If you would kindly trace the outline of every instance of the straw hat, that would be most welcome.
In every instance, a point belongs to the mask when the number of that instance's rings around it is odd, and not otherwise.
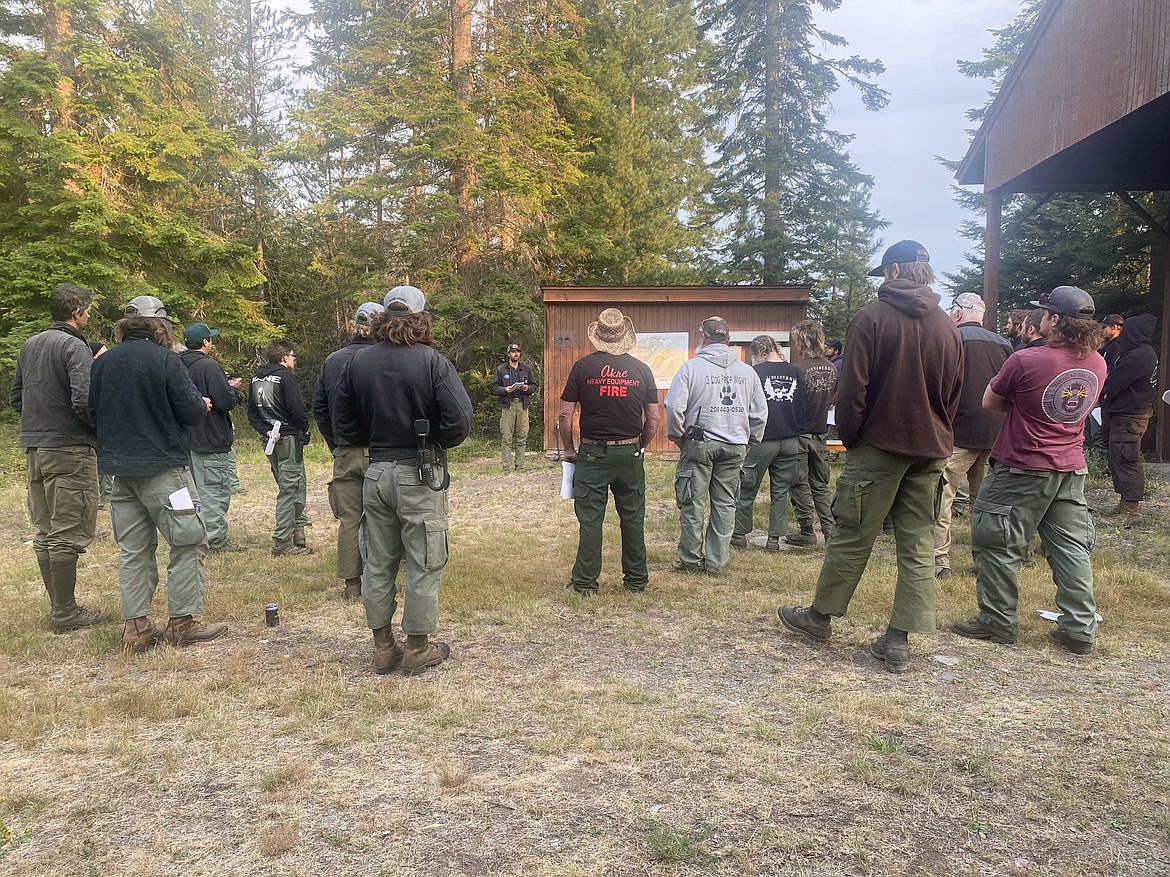
[[[624,354],[636,345],[636,334],[631,320],[615,308],[607,308],[600,313],[599,320],[588,325],[587,334],[592,345],[599,351],[617,355]]]

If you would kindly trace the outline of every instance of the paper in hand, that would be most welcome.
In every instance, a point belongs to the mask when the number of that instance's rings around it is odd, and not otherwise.
[[[277,420],[273,424],[272,428],[270,432],[270,437],[265,448],[265,454],[270,456],[273,453],[276,442],[280,440],[280,435],[281,421]]]
[[[575,468],[575,463],[562,461],[562,482],[560,492],[560,498],[565,499],[573,499],[573,480]]]

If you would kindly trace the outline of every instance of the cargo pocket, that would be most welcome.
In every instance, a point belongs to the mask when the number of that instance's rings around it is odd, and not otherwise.
[[[692,470],[686,469],[676,471],[675,482],[676,503],[680,509],[689,505],[693,502],[694,496],[692,481]]]
[[[946,482],[946,476],[945,471],[940,476],[936,488],[934,498],[933,519],[936,523],[940,520],[943,505]]]
[[[837,522],[844,522],[860,529],[866,500],[870,493],[874,482],[870,480],[852,482],[848,481],[842,482],[839,478],[836,491],[832,504],[832,510],[834,518]]]
[[[448,559],[448,525],[446,521],[425,521],[426,543],[426,570],[431,571],[436,571],[444,568]]]
[[[327,485],[327,493],[330,509],[332,514],[335,519],[340,520],[341,516],[339,509],[334,486],[333,480],[331,477]]]
[[[167,542],[171,547],[188,547],[200,544],[206,540],[206,529],[201,513],[195,509],[174,509],[164,505],[160,521],[160,531]]]
[[[977,498],[972,505],[972,528],[971,533],[972,545],[988,547],[1006,547],[1010,541],[1010,533],[1012,506],[982,500]]]

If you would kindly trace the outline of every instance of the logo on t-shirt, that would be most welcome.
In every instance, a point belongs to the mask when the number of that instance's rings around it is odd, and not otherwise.
[[[1097,397],[1098,391],[1098,377],[1089,370],[1076,368],[1064,371],[1055,377],[1046,388],[1041,398],[1043,412],[1051,420],[1058,423],[1072,424],[1084,419]]]
[[[764,380],[763,385],[766,399],[771,402],[793,402],[797,385],[796,379],[790,376],[770,375]]]

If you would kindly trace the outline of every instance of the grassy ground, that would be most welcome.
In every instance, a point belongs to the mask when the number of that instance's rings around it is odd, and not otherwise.
[[[120,623],[60,637],[46,632],[47,603],[30,549],[19,454],[0,452],[0,675],[0,874],[57,875],[597,875],[1164,875],[1170,872],[1167,559],[1165,485],[1157,484],[1147,532],[1100,529],[1095,560],[1103,647],[1084,659],[1048,646],[1036,608],[1052,608],[1052,586],[1042,562],[1021,573],[1022,636],[1014,648],[961,640],[945,626],[975,611],[966,521],[957,522],[955,572],[940,591],[938,638],[912,638],[912,668],[901,678],[883,672],[864,647],[885,624],[893,581],[892,542],[883,537],[850,611],[828,647],[813,649],[781,630],[774,613],[779,602],[808,603],[821,552],[735,553],[729,573],[712,578],[671,573],[677,529],[670,461],[649,460],[648,518],[652,579],[645,596],[621,590],[615,524],[608,530],[602,594],[592,601],[562,594],[577,539],[571,504],[556,498],[560,468],[543,462],[522,476],[502,477],[489,447],[458,454],[451,493],[452,555],[442,593],[441,624],[454,656],[445,667],[416,679],[374,676],[361,607],[343,602],[333,571],[334,526],[324,497],[329,463],[320,444],[309,446],[313,557],[275,559],[268,552],[274,493],[263,457],[250,443],[240,454],[247,493],[232,500],[231,535],[254,551],[208,559],[208,619],[230,623],[228,638],[207,646],[125,657],[119,649]],[[85,602],[117,612],[117,547],[106,539],[83,557],[80,589]],[[263,627],[263,605],[280,603],[282,626]],[[1103,506],[1112,494],[1097,487],[1092,501]]]

